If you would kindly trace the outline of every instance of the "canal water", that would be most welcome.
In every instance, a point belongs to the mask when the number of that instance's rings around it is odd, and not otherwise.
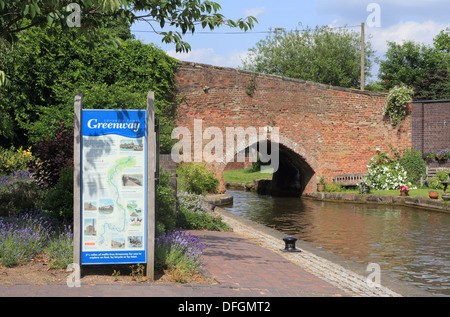
[[[376,263],[380,265],[382,274],[386,274],[424,289],[438,296],[450,296],[450,214],[408,207],[326,202],[295,198],[279,198],[241,191],[227,190],[227,193],[234,196],[234,204],[223,208],[226,210],[313,244],[343,257],[363,264]]]

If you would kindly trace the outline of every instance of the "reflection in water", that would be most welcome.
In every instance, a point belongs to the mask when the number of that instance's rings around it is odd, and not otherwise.
[[[344,257],[362,263],[378,263],[383,271],[392,276],[415,285],[439,296],[450,296],[450,214],[422,210],[408,207],[322,202],[296,198],[279,198],[259,195],[249,192],[227,190],[228,193],[234,196],[234,204],[224,209],[296,237]]]

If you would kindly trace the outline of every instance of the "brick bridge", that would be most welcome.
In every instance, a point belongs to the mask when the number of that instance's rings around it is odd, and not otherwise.
[[[317,181],[323,175],[329,183],[337,174],[366,173],[368,160],[377,154],[377,150],[389,151],[389,145],[399,149],[411,147],[411,117],[410,112],[400,127],[392,127],[388,118],[383,116],[383,109],[386,99],[386,94],[377,93],[337,87],[278,76],[258,74],[240,70],[183,62],[176,71],[176,95],[184,100],[178,106],[177,126],[194,131],[194,119],[202,119],[202,131],[210,127],[216,127],[223,131],[224,145],[226,127],[279,127],[279,168],[273,177],[273,188],[277,189],[276,194],[297,194],[314,192]],[[225,190],[222,174],[228,161],[207,164],[215,171],[221,180],[221,191]],[[237,144],[236,152],[245,148],[243,144]],[[212,140],[202,139],[203,147]],[[195,142],[192,137],[192,147]]]

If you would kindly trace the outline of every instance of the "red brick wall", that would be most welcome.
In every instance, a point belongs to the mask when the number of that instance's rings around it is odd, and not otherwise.
[[[412,144],[413,147],[419,150],[423,153],[430,152],[438,152],[445,149],[450,149],[450,100],[443,101],[415,101],[412,106]],[[450,162],[439,163],[437,162],[428,163],[429,166],[435,166],[450,167]]]
[[[367,164],[370,158],[377,154],[376,150],[389,151],[389,145],[401,149],[411,146],[411,119],[409,113],[400,127],[392,127],[388,118],[383,117],[383,109],[386,99],[386,94],[376,93],[336,87],[277,76],[257,74],[249,72],[200,64],[182,63],[176,73],[176,95],[184,99],[178,107],[178,126],[186,127],[193,131],[193,119],[203,119],[203,129],[210,126],[218,127],[225,133],[226,127],[264,127],[269,125],[280,127],[280,142],[298,154],[311,166],[315,173],[305,191],[310,192],[315,191],[315,184],[320,176],[325,176],[330,183],[336,174],[357,173],[365,173]],[[218,163],[211,167],[217,171],[219,176],[226,165]],[[257,86],[250,96],[247,91],[253,80]],[[210,140],[204,140],[203,145],[207,144]]]

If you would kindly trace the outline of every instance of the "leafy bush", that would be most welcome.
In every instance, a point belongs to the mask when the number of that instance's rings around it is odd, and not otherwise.
[[[342,186],[340,184],[334,183],[328,183],[324,185],[326,186],[325,187],[324,191],[327,192],[338,192],[342,191]]]
[[[181,191],[178,194],[179,209],[177,217],[177,226],[187,229],[202,230],[219,231],[228,230],[229,226],[223,222],[221,217],[210,212],[210,209],[203,196]]]
[[[379,190],[386,190],[399,189],[403,185],[411,186],[407,176],[407,171],[401,166],[399,162],[395,161],[379,165],[375,164],[373,160],[371,160],[368,166],[368,174],[364,182],[371,188]]]
[[[201,256],[205,245],[200,242],[199,238],[189,233],[180,230],[168,232],[158,237],[155,242],[155,268],[161,271],[166,269],[170,272],[177,282],[187,282],[190,278],[196,274],[201,266]]]
[[[73,218],[73,166],[68,168],[62,168],[60,172],[60,176],[58,181],[54,187],[48,189],[47,193],[43,200],[42,204],[42,208],[49,211],[52,217],[61,219],[70,220]]]
[[[179,63],[153,44],[145,44],[138,40],[133,40],[128,25],[113,22],[105,29],[98,29],[98,33],[110,37],[120,36],[124,41],[118,47],[96,45],[83,32],[55,27],[49,29],[31,28],[20,32],[21,40],[16,43],[13,50],[1,50],[0,59],[0,69],[9,75],[9,84],[2,87],[2,97],[0,101],[0,141],[21,142],[20,144],[33,144],[56,132],[61,119],[69,126],[73,123],[73,102],[76,93],[83,92],[83,105],[91,109],[145,109],[148,90],[155,92],[155,111],[161,118],[161,147],[166,153],[170,153],[172,143],[171,134],[173,128],[176,108],[173,90],[176,69]]]
[[[13,145],[9,149],[1,148],[0,146],[0,175],[7,175],[15,171],[19,171],[26,170],[28,163],[32,160],[32,156],[31,149],[23,150],[21,146],[18,150]]]
[[[200,163],[194,163],[190,164],[180,164],[177,169],[178,181],[178,187],[180,190],[200,195],[203,195],[207,193],[214,193],[218,191],[219,180],[215,176],[213,172],[209,172],[206,168],[206,164]]]
[[[444,182],[447,181],[450,170],[450,169],[445,169],[447,170],[441,170],[437,172],[437,176],[440,182]]]
[[[434,189],[443,189],[443,186],[439,178],[436,176],[437,177],[432,177],[432,178],[427,180],[428,187]]]
[[[46,191],[40,187],[29,171],[18,171],[13,173],[8,176],[0,176],[0,216],[16,215],[31,210],[37,209],[41,206],[42,201],[45,196]]]
[[[73,167],[73,128],[66,128],[65,123],[61,122],[57,131],[54,135],[46,139],[35,144],[32,149],[35,158],[29,165],[30,171],[34,173],[39,182],[44,186],[49,187],[53,187],[58,181],[60,177],[60,171],[64,168]]]
[[[399,160],[400,165],[407,171],[408,180],[414,184],[418,184],[422,175],[426,174],[426,162],[422,158],[421,152],[415,149],[405,149],[403,156]]]
[[[158,208],[156,210],[156,229],[157,235],[166,231],[173,230],[175,227],[176,209],[176,205],[175,190],[171,187],[170,182],[170,174],[161,172],[160,177],[159,183],[157,186],[156,203]]]
[[[407,105],[411,102],[414,91],[413,89],[403,85],[397,86],[390,90],[386,104],[384,110],[384,115],[389,115],[391,122],[394,126],[398,124],[402,121],[406,114],[406,109]]]

